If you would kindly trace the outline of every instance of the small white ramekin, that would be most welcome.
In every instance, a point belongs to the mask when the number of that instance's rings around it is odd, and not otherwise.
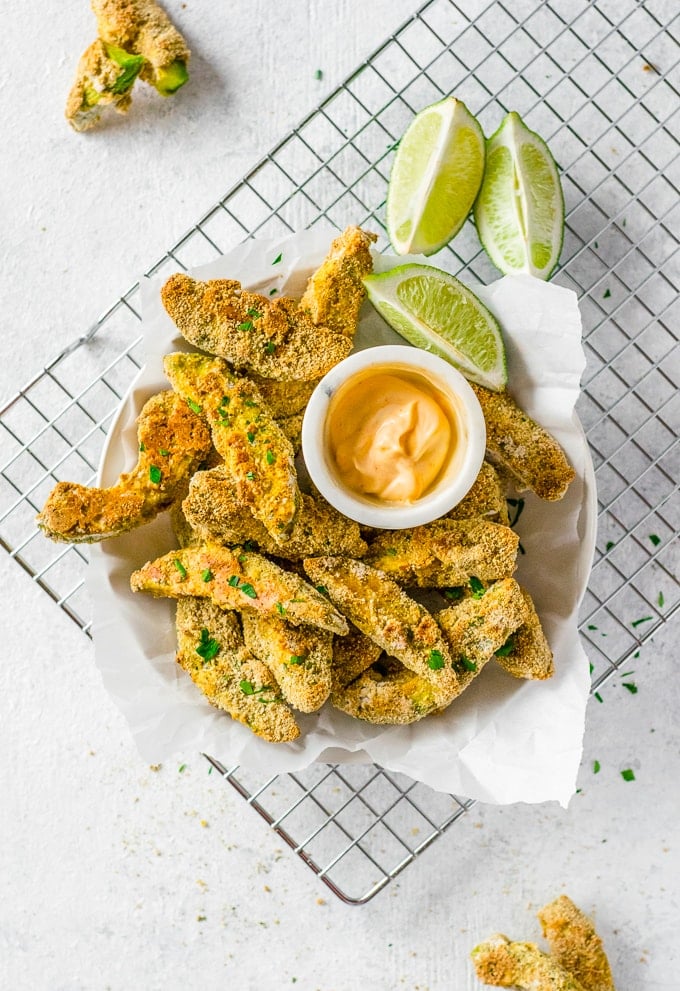
[[[424,524],[444,515],[462,500],[477,477],[485,454],[486,434],[484,419],[478,400],[464,376],[442,358],[418,348],[405,345],[389,345],[368,348],[354,353],[338,364],[320,380],[309,401],[302,424],[302,450],[306,468],[313,483],[327,501],[347,517],[363,525],[384,529],[401,529]],[[332,465],[326,442],[326,420],[332,399],[338,389],[353,376],[368,369],[388,369],[397,367],[424,377],[447,397],[455,413],[462,452],[455,464],[443,469],[439,479],[424,495],[410,503],[385,502],[362,496],[343,485]]]

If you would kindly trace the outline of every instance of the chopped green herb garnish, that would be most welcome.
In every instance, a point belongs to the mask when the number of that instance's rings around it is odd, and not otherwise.
[[[162,477],[162,472],[160,468],[152,464],[149,469],[149,475],[150,481],[154,484],[160,484]]]
[[[648,621],[650,621],[654,618],[651,616],[646,616],[636,620],[631,623],[632,627],[636,627]]]
[[[607,288],[604,293],[603,296],[604,299],[610,298],[611,296],[611,292],[609,288]]]
[[[282,253],[278,253],[280,254],[273,260],[272,264],[274,265],[280,263],[282,259]]]
[[[267,450],[266,455],[266,461],[268,465],[274,465],[276,458],[274,454],[271,450]]]
[[[596,625],[592,624],[588,624],[588,630],[597,630],[598,628]]]
[[[198,414],[202,414],[202,406],[196,402],[192,400],[187,400],[187,404],[194,413]]]
[[[252,481],[256,480],[255,479],[255,475],[253,471],[248,471],[245,476],[247,480]]]
[[[160,455],[165,457],[169,456],[169,450],[161,448],[159,451]]]
[[[612,541],[607,541],[606,546],[606,550],[607,552],[612,549],[615,545],[616,544]]]
[[[661,538],[656,534],[650,534],[649,537],[650,540],[654,546],[658,546],[661,542]]]
[[[599,772],[601,768],[600,762],[598,760],[594,760],[592,766],[593,773],[599,773]]]
[[[211,638],[206,627],[201,630],[200,641],[196,648],[196,653],[200,655],[205,663],[213,660],[219,652],[221,648],[220,644],[213,638]]]
[[[328,598],[329,597],[329,593],[327,587],[322,584],[315,586],[316,590],[321,594]]]
[[[229,586],[238,588],[239,584],[239,580],[238,576],[234,575],[232,575],[228,580],[228,582]]]
[[[287,663],[290,665],[300,665],[304,664],[306,659],[306,655],[292,655]]]
[[[401,138],[393,143],[387,145],[387,149],[390,150],[395,150],[399,147]]]
[[[247,311],[247,315],[254,319],[258,319],[262,316],[261,312],[254,308],[249,308]]]
[[[187,765],[185,764],[181,764],[178,769],[178,773],[183,773],[186,768]]]
[[[244,694],[249,695],[254,694],[255,690],[253,685],[250,681],[246,680],[242,680],[239,684],[240,689]]]
[[[286,610],[282,603],[278,602],[275,605],[275,607],[277,612],[280,616],[284,616],[286,614]]]
[[[238,324],[238,329],[245,331],[249,331],[253,330],[254,326],[252,321],[245,321]]]
[[[141,452],[145,452],[146,450],[146,446],[143,441],[139,445],[139,451]]]
[[[255,589],[252,584],[248,583],[243,583],[239,586],[239,590],[249,597],[254,599],[258,597]]]
[[[661,608],[665,605],[665,600],[663,592],[659,592],[658,598],[657,599],[657,603],[660,608]]]
[[[595,691],[594,696],[599,703],[601,703],[604,701],[603,700],[599,692],[596,692]]]
[[[479,579],[474,576],[470,576],[469,583],[472,593],[472,597],[475,599],[481,599],[485,593],[486,590],[484,584]]]
[[[473,661],[468,658],[464,655],[461,655],[460,660],[461,663],[466,670],[472,672],[477,671],[477,664]]]
[[[270,288],[269,295],[271,296],[278,292],[278,289],[276,288],[272,288],[271,290]]]
[[[321,80],[323,77],[323,72],[321,69],[317,69],[314,74],[314,78],[317,80]]]
[[[628,782],[635,780],[635,775],[632,769],[628,768],[621,771],[621,776],[623,780]]]
[[[514,636],[511,635],[501,647],[496,650],[496,656],[505,657],[511,654],[515,647],[515,641]]]
[[[632,694],[636,694],[638,691],[636,684],[632,682],[623,682],[621,686],[625,688]]]
[[[179,573],[181,578],[185,579],[187,575],[187,571],[183,564],[179,559],[174,559],[174,565]]]
[[[592,674],[594,670],[594,666],[592,662],[589,662],[589,673]]]
[[[442,653],[436,649],[431,649],[427,662],[429,668],[433,670],[438,670],[444,668],[444,659]]]
[[[205,583],[213,580],[214,576],[210,569],[204,569],[201,574],[202,579]]]
[[[249,430],[246,434],[248,440],[251,444],[254,443],[255,439],[255,433]]]
[[[276,344],[272,341],[268,341],[264,348],[265,353],[272,355],[276,350]]]

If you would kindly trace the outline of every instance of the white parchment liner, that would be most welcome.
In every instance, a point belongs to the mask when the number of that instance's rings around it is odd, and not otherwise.
[[[106,687],[124,714],[143,759],[156,763],[194,750],[209,753],[227,766],[240,765],[269,774],[303,768],[313,762],[372,762],[407,775],[438,790],[494,803],[557,801],[565,806],[574,792],[581,752],[590,669],[577,632],[577,610],[589,573],[595,537],[596,500],[592,465],[584,436],[573,412],[585,363],[577,301],[572,291],[525,276],[514,276],[474,290],[499,319],[507,346],[510,390],[520,404],[560,440],[578,474],[561,503],[544,503],[528,492],[518,526],[523,549],[516,577],[531,591],[555,656],[556,675],[546,683],[514,680],[492,661],[469,688],[442,714],[405,727],[378,727],[353,719],[327,705],[318,713],[299,716],[302,735],[294,744],[269,744],[209,705],[175,661],[174,602],[129,591],[130,572],[176,545],[166,515],[144,527],[93,547],[87,581],[93,602],[95,657]],[[158,290],[170,273],[144,283],[142,291],[144,341],[147,360],[111,429],[100,472],[101,484],[108,485],[137,461],[136,418],[147,397],[169,386],[162,372],[162,354],[188,347],[161,305]],[[313,230],[276,241],[252,240],[190,273],[199,278],[230,277],[268,294],[270,287],[294,295],[302,291],[307,275],[322,261],[330,242],[329,233]],[[357,337],[357,347],[402,341],[366,302]],[[375,270],[384,270],[409,259],[375,255]]]

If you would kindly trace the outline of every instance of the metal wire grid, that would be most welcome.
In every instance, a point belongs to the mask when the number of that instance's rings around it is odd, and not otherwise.
[[[315,223],[334,229],[356,222],[384,233],[384,200],[394,146],[417,110],[451,92],[464,100],[490,134],[510,108],[520,112],[529,126],[547,138],[562,170],[567,219],[561,268],[556,281],[577,291],[583,315],[588,364],[579,411],[594,457],[600,506],[598,548],[582,612],[582,629],[592,661],[594,690],[619,669],[679,606],[676,533],[680,528],[678,437],[680,431],[678,301],[680,83],[677,10],[674,0],[605,0],[427,1],[416,13],[157,262],[147,274],[188,268],[206,262],[249,236],[280,235]],[[79,547],[56,547],[36,533],[34,517],[57,479],[92,482],[111,418],[141,363],[138,286],[134,286],[8,404],[0,416],[4,461],[0,476],[0,540],[9,553],[83,630],[89,633],[89,604],[82,588],[87,552]],[[419,783],[372,765],[320,765],[260,782],[209,757],[213,765],[341,899],[355,904],[369,900],[473,804],[470,800],[437,794]],[[463,278],[484,283],[496,277],[469,223],[445,253]]]

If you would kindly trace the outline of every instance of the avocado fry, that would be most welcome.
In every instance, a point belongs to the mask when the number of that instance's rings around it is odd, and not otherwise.
[[[589,991],[568,971],[554,958],[542,952],[535,944],[526,942],[512,942],[503,934],[496,934],[474,948],[471,954],[477,977],[483,982],[493,986],[517,988],[527,991]]]
[[[300,308],[308,313],[314,325],[323,327],[353,339],[358,324],[360,308],[366,295],[362,279],[373,271],[373,260],[371,254],[371,244],[377,240],[377,235],[362,230],[355,226],[349,227],[332,242],[329,253],[319,268],[310,278],[300,303]]]
[[[308,381],[318,379],[350,353],[351,341],[322,327],[316,327],[294,299],[286,297],[271,299],[241,288],[239,281],[220,279],[203,282],[178,272],[169,278],[160,291],[165,308],[187,341],[197,347],[226,359],[237,368],[255,372],[264,377],[277,380],[297,380]]]
[[[496,661],[513,677],[525,679],[546,680],[554,675],[554,659],[531,596],[526,589],[520,588],[527,608],[527,617],[523,623],[496,654]]]
[[[356,560],[337,557],[319,557],[304,560],[304,569],[317,587],[322,586],[332,602],[360,630],[407,667],[421,675],[433,685],[437,706],[444,706],[459,693],[460,675],[454,667],[454,660],[442,632],[434,618],[425,608],[411,598],[384,573]]]
[[[271,415],[255,386],[248,378],[234,374],[222,359],[193,353],[175,352],[164,357],[164,370],[173,387],[209,424],[216,449],[221,456],[239,502],[251,509],[277,543],[285,541],[293,524],[300,497],[298,488],[292,447]]]
[[[180,598],[191,596],[210,599],[221,608],[279,617],[282,609],[287,620],[294,625],[307,624],[344,635],[348,629],[346,621],[325,597],[297,575],[283,570],[277,565],[260,555],[237,548],[232,550],[210,542],[173,550],[133,572],[130,582],[133,591],[145,591],[157,596]]]
[[[290,560],[334,552],[338,556],[362,557],[368,547],[361,537],[358,524],[345,517],[319,496],[301,494],[299,508],[286,542],[278,544],[248,507],[239,500],[228,473],[219,467],[214,469],[195,473],[190,482],[188,494],[183,503],[184,513],[196,532],[205,538],[227,544],[238,544],[253,540],[262,551]]]
[[[131,90],[144,62],[143,57],[128,53],[115,46],[108,45],[98,39],[85,50],[78,63],[75,81],[68,95],[65,111],[66,120],[78,132],[89,130],[99,122],[106,107],[110,107],[118,113],[126,113],[131,103]]]
[[[140,77],[155,88],[163,96],[168,96],[177,91],[188,79],[188,66],[190,51],[184,39],[160,5],[153,0],[90,0],[97,20],[99,36],[106,44],[116,46],[128,53],[140,56],[144,62]]]
[[[243,630],[245,642],[250,651],[269,667],[285,699],[297,709],[303,712],[312,712],[318,710],[328,698],[331,688],[331,666],[333,650],[333,634],[308,626],[292,626],[282,617],[286,615],[283,609],[281,618],[243,613]]]
[[[382,531],[371,542],[365,559],[368,564],[383,571],[401,585],[433,588],[466,584],[472,575],[481,580],[491,580],[510,576],[515,569],[519,538],[510,528],[482,519],[453,520],[444,518],[418,527],[395,531]]]
[[[121,474],[116,484],[108,488],[91,487],[71,482],[60,482],[54,487],[37,519],[38,526],[52,540],[69,543],[96,542],[134,528],[150,521],[161,511],[169,508],[180,492],[184,491],[189,477],[211,448],[210,433],[200,418],[172,391],[168,390],[151,397],[144,405],[139,415],[137,432],[139,453],[137,463],[131,471]]]
[[[519,586],[514,579],[508,578],[496,582],[489,586],[480,598],[469,597],[437,614],[436,619],[443,633],[459,674],[459,691],[465,690],[494,654],[527,619],[528,609]]]
[[[317,384],[317,380],[304,381],[300,380],[283,381],[263,377],[251,371],[248,376],[253,381],[272,414],[278,420],[285,419],[304,412],[313,391]]]
[[[281,697],[271,672],[267,666],[250,653],[245,646],[236,614],[221,609],[208,600],[191,597],[177,601],[176,617],[177,645],[177,662],[189,675],[211,704],[223,710],[249,728],[257,735],[270,742],[290,742],[301,734],[294,716]]]
[[[389,657],[380,660],[347,685],[334,691],[330,700],[334,706],[347,714],[373,724],[388,725],[403,725],[415,722],[437,709],[436,690],[429,681],[405,667],[397,660]]]
[[[520,489],[530,489],[542,499],[552,501],[562,499],[575,475],[574,469],[569,463],[563,450],[552,435],[528,416],[514,401],[507,392],[494,392],[476,384],[470,383],[480,403],[486,424],[486,442],[488,458],[510,474]]]
[[[611,969],[600,938],[596,931],[593,923],[571,900],[567,895],[562,895],[541,909],[537,914],[543,934],[549,945],[551,954],[561,966],[570,972],[589,991],[615,991]]]

